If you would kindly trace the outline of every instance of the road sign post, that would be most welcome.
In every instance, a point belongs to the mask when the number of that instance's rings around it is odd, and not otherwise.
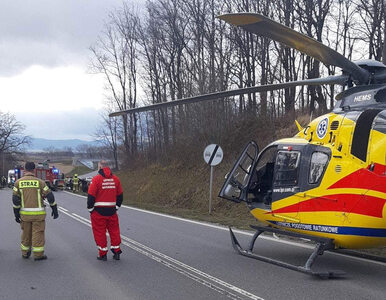
[[[209,214],[211,214],[212,210],[212,196],[213,176],[214,166],[218,165],[222,161],[223,157],[223,152],[220,146],[215,144],[210,144],[205,148],[204,153],[204,159],[207,164],[210,165],[210,173],[209,194]]]

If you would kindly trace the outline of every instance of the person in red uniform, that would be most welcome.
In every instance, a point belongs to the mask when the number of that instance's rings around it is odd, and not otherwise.
[[[121,241],[118,216],[117,211],[121,205],[123,200],[123,192],[119,178],[113,174],[105,161],[102,161],[98,163],[99,174],[93,177],[88,192],[87,207],[91,215],[91,221],[94,238],[99,251],[98,260],[107,261],[107,251],[108,253],[106,231],[107,230],[110,236],[111,244],[111,250],[113,253],[113,259],[120,260],[120,255],[122,252],[120,248]]]

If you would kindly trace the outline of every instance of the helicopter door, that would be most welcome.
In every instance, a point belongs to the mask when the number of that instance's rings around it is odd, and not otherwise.
[[[219,197],[239,203],[242,201],[248,201],[248,186],[250,181],[253,174],[254,167],[259,153],[259,149],[257,145],[254,141],[250,141],[246,146],[230,172],[226,177],[226,181],[220,191]]]
[[[248,186],[248,192],[251,199],[247,202],[263,203],[266,207],[271,205],[272,196],[273,182],[274,169],[277,152],[277,145],[272,145],[274,146],[269,146],[263,150],[261,154],[259,154],[258,160],[254,168],[254,172]]]

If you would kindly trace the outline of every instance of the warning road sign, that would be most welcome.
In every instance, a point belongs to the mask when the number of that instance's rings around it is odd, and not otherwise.
[[[205,162],[211,166],[215,166],[222,162],[223,156],[223,152],[220,146],[216,144],[209,144],[205,149],[203,154]]]

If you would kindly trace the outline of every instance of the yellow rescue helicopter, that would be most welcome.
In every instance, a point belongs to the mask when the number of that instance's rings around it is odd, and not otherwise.
[[[231,96],[288,88],[293,86],[336,84],[346,88],[336,97],[337,103],[332,112],[315,119],[303,129],[297,122],[299,131],[294,137],[278,140],[265,147],[261,152],[255,142],[248,143],[229,174],[219,194],[222,198],[236,202],[245,202],[253,216],[266,225],[262,226],[252,226],[256,231],[247,249],[242,249],[230,227],[232,243],[237,252],[246,256],[312,275],[323,277],[334,277],[344,274],[340,271],[314,271],[311,267],[317,257],[325,251],[340,248],[354,249],[386,246],[386,66],[378,61],[366,60],[353,63],[334,50],[305,35],[301,34],[262,15],[255,13],[236,13],[219,16],[221,20],[242,28],[249,32],[270,38],[287,46],[298,50],[328,65],[336,66],[342,69],[342,75],[230,90],[141,107],[113,113],[111,117],[124,114],[159,109],[165,107],[224,98]],[[258,236],[264,232],[270,232],[308,239],[316,243],[314,250],[304,266],[298,266],[276,260],[253,253],[253,247]]]

